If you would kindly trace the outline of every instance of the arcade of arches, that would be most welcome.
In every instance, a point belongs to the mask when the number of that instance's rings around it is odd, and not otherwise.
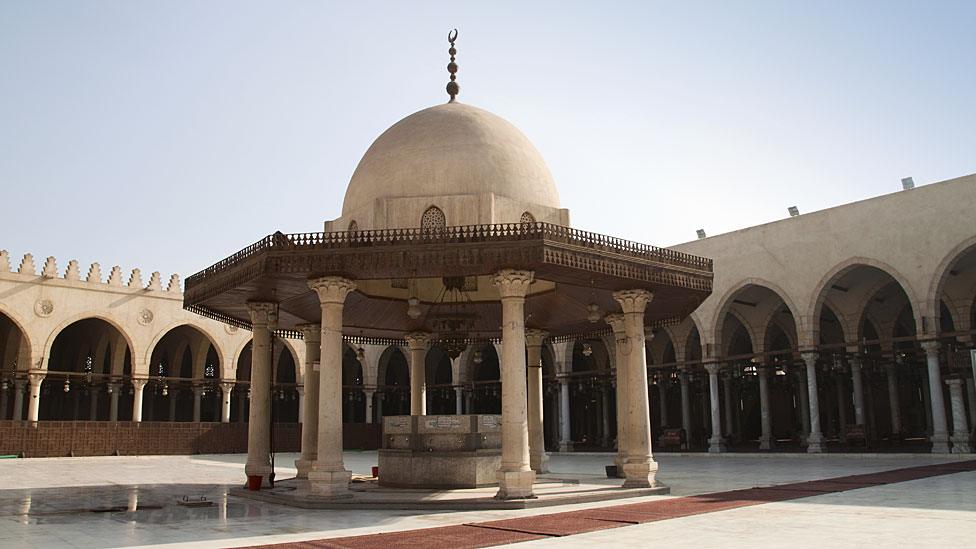
[[[969,354],[976,322],[976,245],[961,250],[933,283],[940,291],[937,337],[925,338],[919,332],[916,307],[898,280],[880,266],[853,263],[827,279],[817,296],[812,324],[805,327],[818,344],[801,351],[795,298],[760,282],[748,283],[727,295],[708,331],[716,336],[711,350],[694,320],[653,330],[648,342],[650,402],[658,449],[819,451],[826,447],[856,451],[900,450],[969,451],[976,418],[976,397]],[[210,333],[188,324],[169,329],[152,348],[147,382],[132,384],[131,336],[113,324],[94,316],[70,323],[54,336],[35,419],[40,420],[194,422],[246,422],[251,344],[247,342],[227,372]],[[545,446],[548,450],[613,449],[616,430],[614,342],[609,337],[545,344],[542,354]],[[343,355],[343,418],[346,423],[374,423],[382,416],[410,413],[409,350],[404,347],[348,344]],[[491,343],[467,350],[455,363],[436,344],[426,353],[426,413],[500,413],[499,353]],[[0,406],[4,419],[23,419],[28,412],[30,377],[15,374],[31,352],[20,325],[0,312],[0,348],[5,364]],[[276,338],[273,371],[273,413],[277,422],[298,422],[303,401],[301,341]],[[133,412],[133,401],[142,389],[141,417]]]

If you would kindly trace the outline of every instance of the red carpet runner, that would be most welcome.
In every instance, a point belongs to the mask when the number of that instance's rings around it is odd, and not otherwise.
[[[915,467],[765,487],[738,490],[573,511],[451,526],[260,546],[266,548],[327,548],[331,549],[390,548],[461,549],[485,547],[552,537],[557,537],[762,504],[796,499],[961,472],[976,471],[976,460]]]

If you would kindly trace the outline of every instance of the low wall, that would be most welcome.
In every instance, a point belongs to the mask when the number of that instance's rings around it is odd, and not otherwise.
[[[247,451],[247,423],[140,422],[70,421],[45,421],[33,423],[26,421],[0,421],[0,455],[20,455],[24,457],[98,456],[105,455],[182,455],[212,453],[243,453]],[[380,425],[372,424],[350,423],[343,426],[343,443],[345,449],[375,449],[380,446]],[[276,452],[300,452],[301,424],[275,424],[274,443]]]

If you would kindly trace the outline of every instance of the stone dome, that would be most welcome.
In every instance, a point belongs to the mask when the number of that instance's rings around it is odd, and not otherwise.
[[[559,198],[551,173],[535,146],[511,123],[485,110],[452,101],[417,112],[396,123],[377,138],[364,155],[351,178],[344,199],[342,212],[345,216],[372,206],[374,200],[382,198],[426,197],[492,193],[525,203],[559,208]]]

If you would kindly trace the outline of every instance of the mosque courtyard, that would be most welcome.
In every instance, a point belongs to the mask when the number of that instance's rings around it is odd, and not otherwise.
[[[859,547],[874,544],[890,547],[956,547],[970,545],[976,520],[976,471],[971,456],[900,455],[694,454],[655,456],[660,464],[659,480],[671,487],[671,495],[521,510],[437,511],[395,510],[306,510],[227,495],[240,485],[246,455],[239,454],[187,456],[47,458],[0,460],[0,514],[0,547],[85,547],[142,546],[233,547],[284,544],[308,547],[473,547],[502,545],[511,542],[539,545],[596,544],[612,546],[733,547],[768,545],[774,537],[796,547]],[[553,454],[552,474],[598,484],[611,454]],[[377,461],[377,452],[345,452],[344,461],[355,474],[367,475]],[[178,504],[183,497],[213,500],[214,506],[193,508]],[[724,497],[731,491],[772,486],[780,489],[750,492],[750,497]],[[296,470],[279,465],[279,478],[289,478]],[[290,465],[298,455],[281,454],[276,461]],[[795,483],[824,479],[836,481],[799,485]],[[688,498],[710,493],[709,498]]]

